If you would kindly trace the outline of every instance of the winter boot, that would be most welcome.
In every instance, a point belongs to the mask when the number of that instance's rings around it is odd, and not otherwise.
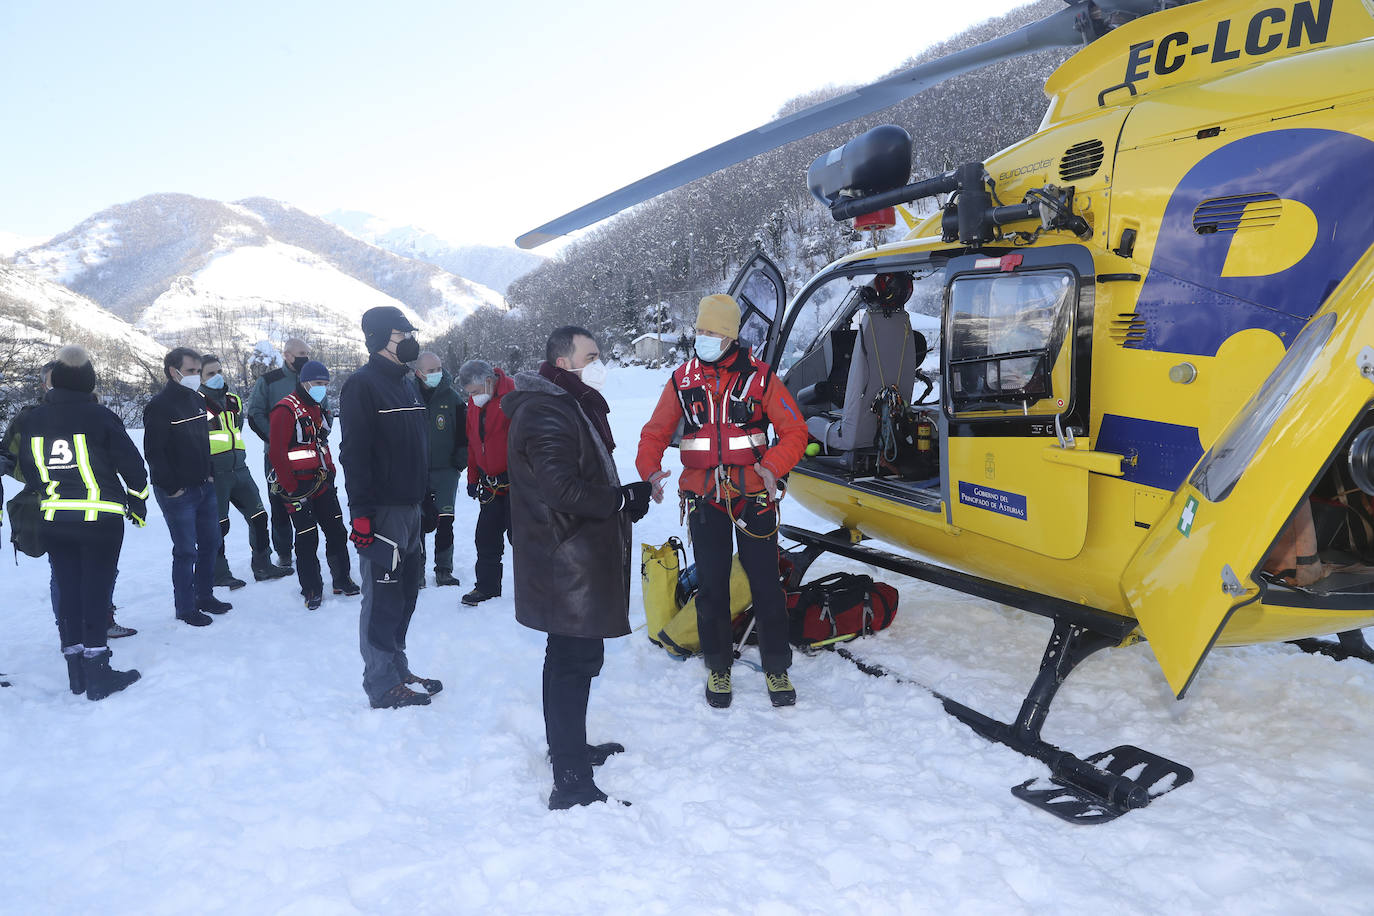
[[[437,586],[457,586],[461,584],[459,579],[453,575],[451,569],[441,568],[435,568],[435,578]]]
[[[399,684],[388,690],[379,700],[370,700],[372,708],[378,709],[385,708],[391,709],[419,705],[429,705],[431,701],[428,694],[412,690],[404,684]]]
[[[587,744],[587,754],[592,767],[598,767],[604,764],[609,757],[625,751],[624,745],[614,742],[609,742],[598,745]],[[546,752],[546,758],[552,755]]]
[[[226,568],[223,574],[215,576],[213,583],[214,587],[228,587],[231,591],[245,587],[247,583],[243,580],[236,577]]]
[[[193,609],[185,613],[177,613],[176,618],[194,627],[203,627],[212,624],[212,618],[198,610]]]
[[[419,684],[431,697],[444,689],[441,681],[437,679],[430,679],[422,678],[411,673],[407,673],[404,683],[408,685],[413,684]]]
[[[354,596],[360,594],[361,590],[359,585],[351,579],[351,576],[346,575],[341,579],[336,579],[333,583],[333,593],[337,595]]]
[[[109,652],[105,651],[95,656],[82,656],[83,669],[86,695],[89,700],[96,701],[103,699],[114,693],[122,690],[141,678],[138,670],[118,671],[111,669]]]
[[[575,807],[613,801],[622,806],[631,806],[628,801],[611,799],[596,786],[590,775],[579,776],[571,772],[561,773],[555,770],[553,787],[548,803],[549,810],[565,810]]]
[[[198,610],[206,613],[215,614],[223,614],[232,609],[232,604],[222,601],[211,596],[198,602]]]
[[[728,668],[720,671],[710,670],[708,674],[705,691],[706,700],[712,708],[726,708],[730,706],[732,699],[731,670]]]
[[[305,606],[307,610],[318,610],[322,603],[322,595],[318,593],[305,595]]]
[[[271,561],[271,555],[268,551],[253,556],[251,568],[256,581],[267,581],[291,575],[294,570],[289,566],[282,566],[274,565]]]
[[[69,688],[74,695],[80,695],[86,692],[86,686],[83,663],[84,645],[79,645],[71,647],[64,647],[62,651],[66,662],[69,680]]]
[[[484,591],[479,587],[475,587],[468,593],[462,596],[461,603],[467,606],[475,606],[480,603],[495,597],[499,597],[501,593],[488,593]]]
[[[107,638],[111,639],[129,637],[137,634],[137,629],[120,625],[112,619],[107,629]]]
[[[278,554],[276,564],[279,568],[283,568],[287,570],[287,574],[290,574],[294,572],[293,564],[289,555],[290,554]]]
[[[785,707],[795,705],[797,697],[796,692],[786,671],[775,673],[765,673],[765,679],[770,700],[774,707]]]

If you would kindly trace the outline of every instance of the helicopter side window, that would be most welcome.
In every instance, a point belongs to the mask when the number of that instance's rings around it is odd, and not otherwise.
[[[1072,318],[1076,287],[1072,274],[1064,269],[1016,273],[978,274],[956,278],[949,289],[948,339],[949,396],[952,408],[959,413],[1014,410],[1030,412],[1037,403],[1049,401],[1039,412],[1058,412],[1052,399],[1067,393],[1069,365],[1064,344]]]
[[[739,294],[741,317],[739,343],[752,349],[756,357],[763,358],[770,328],[775,319],[781,297],[774,281],[762,271],[755,271],[749,276]]]

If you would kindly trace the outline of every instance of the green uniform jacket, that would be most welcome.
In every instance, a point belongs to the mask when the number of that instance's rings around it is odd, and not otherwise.
[[[294,392],[298,382],[298,375],[289,368],[281,367],[265,373],[256,380],[247,405],[247,424],[257,434],[266,450],[270,436],[270,412],[281,399]],[[322,410],[329,411],[329,402],[327,397],[321,405]]]
[[[430,442],[429,465],[430,471],[465,468],[467,461],[466,405],[453,388],[449,374],[445,371],[437,388],[429,389],[422,384],[418,386],[426,405]]]

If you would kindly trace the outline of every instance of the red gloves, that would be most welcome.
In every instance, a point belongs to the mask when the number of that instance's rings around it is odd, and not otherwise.
[[[371,518],[366,516],[362,516],[353,519],[351,523],[352,529],[349,536],[351,541],[361,550],[370,547],[374,541]]]

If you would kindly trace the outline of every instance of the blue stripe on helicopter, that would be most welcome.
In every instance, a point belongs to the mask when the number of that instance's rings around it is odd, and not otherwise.
[[[1145,327],[1144,337],[1132,348],[1212,357],[1227,338],[1243,329],[1270,329],[1287,345],[1374,241],[1370,215],[1374,210],[1374,185],[1367,176],[1374,159],[1374,142],[1347,133],[1321,129],[1292,129],[1266,132],[1229,143],[1203,158],[1180,180],[1166,208],[1148,274],[1135,310]],[[1236,232],[1220,231],[1200,235],[1194,227],[1194,212],[1205,200],[1269,193],[1305,204],[1317,218],[1317,236],[1308,252],[1294,266],[1269,276],[1220,276]]]
[[[1143,485],[1171,491],[1176,490],[1203,454],[1198,428],[1110,414],[1104,414],[1094,448],[1099,451],[1124,455],[1128,460],[1123,463],[1123,479]]]

